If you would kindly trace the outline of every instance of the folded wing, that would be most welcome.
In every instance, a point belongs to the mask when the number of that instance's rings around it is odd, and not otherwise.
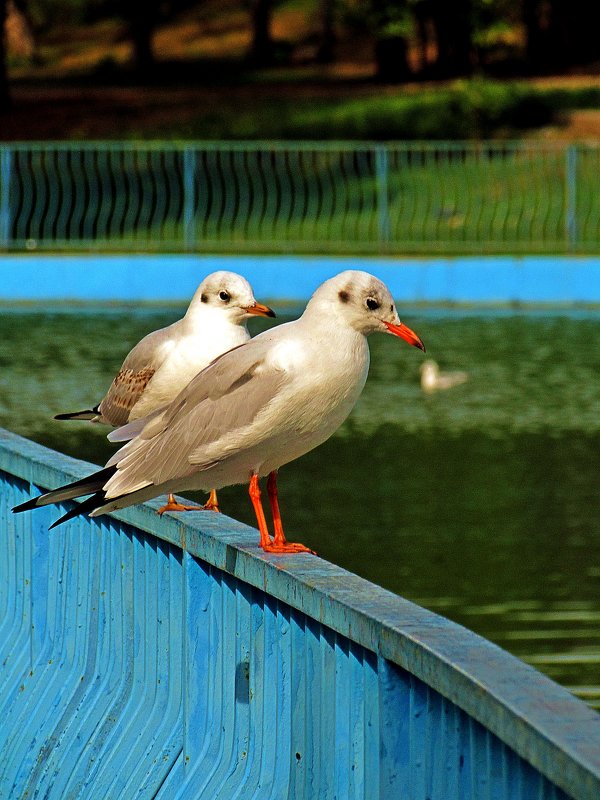
[[[99,405],[98,410],[109,423],[115,426],[124,425],[128,421],[131,411],[142,395],[155,373],[159,369],[167,355],[168,349],[168,341],[173,335],[172,326],[148,334],[138,343],[127,356],[104,398]]]
[[[146,423],[138,434],[111,458],[107,466],[117,466],[117,471],[105,487],[108,498],[137,490],[151,484],[158,485],[181,478],[199,470],[207,469],[235,453],[255,444],[269,433],[260,418],[285,381],[285,373],[268,366],[265,357],[268,342],[255,339],[221,356],[197,375],[169,406],[145,419]]]

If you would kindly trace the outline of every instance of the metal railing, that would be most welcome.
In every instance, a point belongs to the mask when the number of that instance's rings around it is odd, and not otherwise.
[[[0,145],[0,249],[182,251],[433,254],[437,253],[600,253],[600,146],[524,142],[450,143],[335,143],[98,142],[92,143],[17,143]]]
[[[48,533],[58,510],[47,507],[15,517],[9,509],[36,491],[82,477],[91,467],[0,429],[0,797],[93,798],[312,800],[534,800],[596,800],[600,795],[600,718],[590,708],[541,674],[475,634],[314,556],[267,556],[257,547],[258,532],[226,517],[208,512],[181,517],[156,515],[157,501],[94,520],[78,518]]]

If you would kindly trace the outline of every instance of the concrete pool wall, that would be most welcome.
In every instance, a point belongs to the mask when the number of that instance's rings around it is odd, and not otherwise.
[[[269,299],[305,301],[322,281],[345,269],[365,269],[388,283],[396,300],[406,303],[464,303],[468,304],[533,303],[577,305],[600,303],[600,257],[553,256],[449,257],[410,258],[343,256],[306,256],[178,254],[63,255],[49,254],[0,254],[0,301],[167,302],[187,302],[202,278],[216,269],[238,271],[250,280],[258,297]]]

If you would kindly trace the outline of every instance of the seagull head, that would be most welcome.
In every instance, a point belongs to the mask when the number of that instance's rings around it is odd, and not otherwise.
[[[439,375],[439,368],[438,363],[431,359],[427,359],[421,364],[420,369],[420,373],[435,378]]]
[[[309,302],[307,310],[325,313],[332,317],[340,324],[344,324],[365,335],[375,332],[388,333],[402,338],[410,344],[426,351],[423,342],[411,329],[400,321],[393,299],[387,287],[382,281],[366,272],[350,270],[341,273],[322,284],[317,290]]]
[[[273,310],[255,299],[252,288],[247,280],[239,274],[227,271],[217,271],[207,276],[200,284],[190,304],[190,312],[195,313],[202,313],[206,310],[214,311],[225,314],[232,322],[239,323],[251,316],[275,317]]]

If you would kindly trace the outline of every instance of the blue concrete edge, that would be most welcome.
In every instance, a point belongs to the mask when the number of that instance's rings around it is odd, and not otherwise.
[[[0,254],[0,301],[171,302],[186,303],[203,277],[214,270],[223,269],[239,272],[250,280],[257,296],[266,299],[305,301],[322,281],[346,269],[363,269],[375,274],[389,285],[395,298],[404,303],[492,303],[600,304],[600,257],[552,256],[478,256],[413,258],[349,256],[241,255],[206,254],[64,254]]]
[[[308,555],[276,556],[263,553],[258,546],[258,531],[223,515],[208,513],[157,516],[158,500],[112,515],[128,524],[168,542],[284,602],[406,670],[456,704],[568,794],[583,800],[596,800],[600,795],[600,715],[542,674],[481,637],[456,624],[317,557]],[[89,473],[95,467],[36,444],[0,428],[0,469],[43,488],[52,488]]]

